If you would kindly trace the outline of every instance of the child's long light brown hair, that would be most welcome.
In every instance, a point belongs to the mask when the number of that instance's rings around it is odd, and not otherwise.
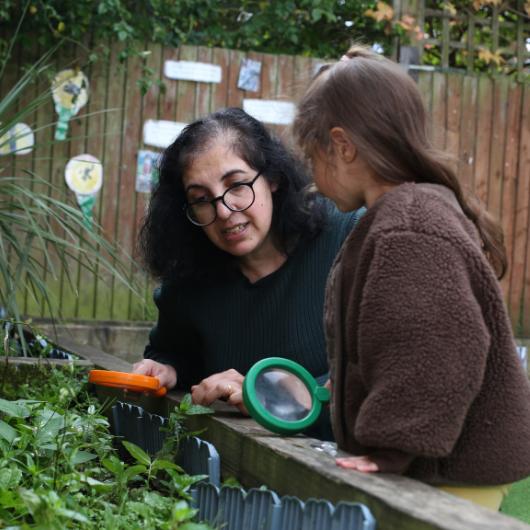
[[[444,185],[453,191],[465,214],[476,225],[483,243],[483,249],[499,279],[506,273],[507,261],[501,228],[486,211],[477,204],[472,204],[465,198],[459,182],[445,155],[433,148],[427,132],[426,114],[421,95],[415,83],[400,66],[362,46],[354,45],[338,63],[321,67],[299,104],[296,118],[293,124],[293,131],[300,147],[308,154],[318,147],[326,151],[329,147],[329,132],[334,126],[342,127],[348,134],[361,155],[378,177],[390,183],[425,182]]]

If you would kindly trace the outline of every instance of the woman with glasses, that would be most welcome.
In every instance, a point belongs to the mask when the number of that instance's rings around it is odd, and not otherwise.
[[[191,389],[194,403],[208,404],[220,398],[244,411],[241,390],[244,375],[254,363],[265,357],[280,356],[299,362],[315,376],[326,380],[327,369],[322,318],[325,281],[337,251],[356,221],[356,214],[342,214],[307,190],[310,180],[299,161],[256,120],[240,109],[231,108],[217,112],[188,126],[162,156],[159,183],[153,194],[148,213],[141,231],[140,243],[146,265],[162,285],[153,294],[159,311],[158,322],[152,331],[142,361],[135,365],[135,372],[158,377],[164,386]]]

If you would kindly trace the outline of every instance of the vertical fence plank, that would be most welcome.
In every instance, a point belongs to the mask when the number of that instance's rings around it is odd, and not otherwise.
[[[520,121],[521,111],[521,86],[511,83],[508,88],[507,96],[506,134],[502,182],[502,200],[500,216],[505,239],[508,261],[508,271],[501,283],[508,307],[511,308],[511,280],[513,273],[514,235],[516,214],[517,188],[518,175],[517,173],[519,145],[521,125]]]
[[[112,145],[117,140],[109,136],[110,121],[120,119],[117,110],[110,107],[110,94],[111,90],[110,81],[112,74],[110,70],[110,60],[101,61],[96,70],[98,78],[99,91],[96,100],[101,113],[99,117],[101,130],[96,127],[96,134],[100,135],[102,146],[100,159],[103,165],[103,185],[98,195],[95,207],[96,211],[95,219],[101,228],[101,236],[106,237],[104,222],[104,212],[106,204],[106,197],[113,196],[113,175],[109,173],[110,164],[109,155]],[[97,319],[99,314],[99,299],[101,291],[108,292],[110,281],[109,275],[101,266],[99,258],[103,257],[109,259],[107,254],[100,246],[99,251],[100,255],[96,266],[92,288],[92,315],[87,318]],[[90,134],[90,142],[95,141]]]
[[[312,61],[309,57],[296,56],[294,57],[293,76],[292,98],[297,103],[303,95],[306,89],[309,85],[313,76],[312,65]]]
[[[110,53],[108,67],[108,85],[106,123],[105,141],[106,145],[104,176],[105,181],[100,200],[101,224],[105,237],[111,242],[117,241],[116,213],[119,209],[119,198],[121,167],[122,145],[126,140],[124,132],[125,120],[125,102],[126,92],[130,89],[127,79],[127,66],[120,61],[120,55],[123,50],[123,45],[114,42],[110,48]],[[100,272],[98,281],[95,313],[97,319],[113,319],[114,291],[119,286],[109,272]],[[110,258],[106,253],[105,257]]]
[[[525,194],[524,200],[526,200],[525,208],[526,213],[524,229],[526,230],[526,257],[523,270],[524,278],[524,287],[522,292],[519,319],[520,324],[517,328],[519,333],[526,336],[530,335],[530,274],[529,270],[530,258],[530,217],[529,213],[530,201],[530,184],[527,189],[521,189],[521,193],[517,196]],[[522,129],[521,133],[519,161],[519,167],[518,171],[519,177],[525,184],[530,180],[530,84],[524,84],[524,107],[521,120]]]
[[[475,185],[475,193],[481,202],[487,204],[489,167],[491,138],[491,119],[493,108],[492,81],[486,77],[481,77],[479,81],[478,102],[478,115],[476,144],[474,181]]]
[[[134,206],[136,162],[136,154],[142,132],[142,122],[143,104],[140,90],[138,84],[143,75],[144,60],[138,57],[132,57],[127,60],[127,80],[125,94],[125,116],[123,132],[124,136],[121,146],[121,160],[119,176],[118,197],[118,204],[115,214],[115,237],[122,244],[124,252],[131,257],[134,247],[134,235],[135,213]],[[130,303],[129,292],[113,281],[113,297],[111,305],[112,319],[128,319],[130,311]]]
[[[241,62],[247,55],[243,52],[235,50],[230,50],[229,55],[229,66],[227,72],[228,97],[226,105],[230,107],[242,107],[244,92],[237,86]]]
[[[34,169],[34,150],[30,153],[22,155],[15,155],[12,167],[12,173],[4,172],[0,177],[16,176],[22,178],[28,183],[28,187],[33,190],[35,186],[34,179],[31,174]],[[39,94],[37,84],[29,86],[25,89],[21,96],[17,106],[17,112],[24,110]],[[22,277],[20,282],[18,282],[19,288],[17,295],[17,302],[22,313],[24,313],[27,302],[28,293],[25,288],[26,284],[25,278]],[[18,68],[17,77],[21,77],[24,67],[29,63],[33,63],[39,56],[37,52],[34,57],[23,56],[20,48],[17,63]],[[35,131],[37,118],[37,112],[33,112],[25,116],[21,121],[25,123]],[[31,252],[32,257],[38,259],[39,257],[35,252]],[[34,132],[37,141],[38,132]],[[10,258],[19,261],[15,256]],[[8,158],[5,156],[2,163]]]
[[[149,73],[151,85],[142,100],[142,111],[140,124],[138,132],[139,136],[136,145],[138,146],[134,154],[134,163],[131,170],[134,175],[134,184],[132,190],[134,197],[134,214],[132,255],[135,259],[139,229],[148,207],[149,197],[148,193],[136,191],[136,180],[138,153],[139,148],[151,149],[143,144],[142,136],[143,126],[146,120],[151,119],[158,120],[160,105],[160,84],[163,74],[163,51],[161,45],[151,45],[150,52],[145,61],[145,70]],[[128,318],[132,320],[143,320],[145,316],[145,303],[149,298],[148,293],[150,286],[147,276],[140,268],[135,268],[132,275],[138,288],[141,292],[142,299],[129,292]]]
[[[276,91],[276,81],[278,66],[278,56],[270,54],[263,54],[262,77],[262,86],[261,95],[262,99],[269,100],[275,99]],[[277,132],[277,127],[270,124],[266,124],[270,131]]]
[[[195,119],[200,118],[209,114],[211,106],[212,87],[213,83],[196,83],[195,112]],[[213,63],[212,57],[213,57],[212,49],[205,47],[199,47],[197,58],[199,62]]]
[[[174,80],[163,76],[163,73],[161,77],[165,86],[165,91],[160,103],[160,120],[174,121],[176,117],[177,95],[177,82]],[[162,70],[166,61],[177,61],[179,56],[179,49],[174,47],[165,47],[163,50],[163,59]]]
[[[516,333],[529,332],[528,328],[523,328],[523,314],[530,309],[529,304],[524,302],[525,288],[525,281],[527,277],[527,251],[529,232],[528,227],[530,219],[530,131],[528,125],[530,121],[530,91],[527,86],[525,90],[520,86],[521,95],[519,145],[517,156],[517,164],[515,171],[518,178],[516,192],[513,248],[511,260],[510,293],[510,313]]]
[[[177,112],[176,121],[187,123],[192,122],[195,118],[195,90],[196,82],[191,81],[178,80],[177,99]],[[190,46],[181,46],[179,54],[179,59],[185,61],[197,61],[197,48]]]
[[[503,166],[504,150],[506,134],[506,116],[507,106],[508,78],[497,78],[493,84],[493,105],[490,152],[490,162],[488,186],[487,201],[487,207],[489,212],[498,220],[500,220],[501,207],[503,188]]]
[[[211,110],[214,111],[227,107],[228,93],[228,87],[229,79],[228,70],[230,62],[229,54],[228,50],[219,48],[214,48],[212,58],[213,62],[221,67],[222,71],[221,83],[213,85],[211,92]]]
[[[88,101],[85,107],[81,109],[78,118],[73,120],[72,127],[72,139],[70,143],[70,152],[69,157],[77,156],[79,154],[88,153],[89,129],[90,123],[97,120],[96,116],[92,114],[97,105],[98,91],[98,81],[96,78],[94,86],[92,83],[92,75],[94,71],[93,67],[88,64],[88,55],[87,51],[90,44],[87,38],[86,47],[75,49],[75,54],[72,64],[73,67],[80,68],[87,77],[90,85]],[[69,297],[64,297],[65,292],[69,292],[63,276],[62,283],[62,299],[61,303],[73,304],[73,312],[74,318],[78,318],[81,304],[86,306],[89,302],[90,291],[87,291],[84,279],[85,271],[81,265],[84,261],[82,251],[75,253],[75,262],[71,266],[72,275],[75,280],[75,295],[73,299]],[[93,281],[94,277],[93,273],[87,272],[87,281],[89,277]],[[77,242],[82,249],[84,247],[80,237]],[[94,219],[96,219],[97,210],[93,211]],[[94,154],[98,158],[100,149],[96,148],[98,154]],[[64,167],[63,170],[63,186],[65,186],[64,179]],[[96,139],[96,144],[101,142]]]
[[[84,145],[86,120],[84,116],[86,112],[86,106],[80,110],[79,114],[70,119],[66,140],[60,141],[54,140],[55,128],[54,126],[51,137],[52,144],[51,155],[51,182],[55,188],[51,195],[55,198],[62,199],[66,196],[71,204],[77,207],[75,196],[72,191],[68,189],[65,183],[65,166],[70,158],[84,152]],[[60,302],[60,312],[64,315],[75,315],[76,299],[78,295],[77,288],[77,263],[74,257],[65,259],[67,266],[60,267],[58,258],[52,250],[53,261],[58,269],[59,276],[46,282],[49,286],[49,293],[57,295]],[[77,48],[64,46],[60,49],[56,65],[56,73],[66,69],[74,68],[77,64]],[[64,237],[65,233],[56,222],[52,223],[53,228],[60,236]],[[54,108],[51,121],[57,121],[57,115]],[[43,306],[43,314],[47,316],[47,312]]]
[[[418,87],[422,96],[427,115],[427,127],[429,136],[434,143],[433,106],[433,72],[424,72],[422,71],[418,73]]]
[[[50,175],[50,166],[54,128],[52,124],[54,117],[53,105],[51,95],[50,95],[46,102],[41,105],[37,110],[36,116],[35,139],[35,148],[33,154],[33,163],[32,170],[36,175],[44,180],[48,180]],[[39,300],[35,297],[32,291],[28,291],[26,297],[24,308],[25,315],[40,316],[42,313],[42,305]],[[49,92],[50,88],[49,80],[44,76],[39,79],[37,86],[37,92],[39,95]],[[36,193],[44,193],[49,191],[47,187],[39,182],[34,182],[31,189]],[[47,274],[43,274],[43,280],[46,281]]]
[[[105,137],[107,121],[108,68],[108,62],[99,60],[86,72],[89,78],[90,88],[90,93],[86,111],[90,116],[86,120],[86,147],[85,152],[94,156],[102,163],[104,169],[106,165],[106,150],[107,142]],[[96,263],[96,273],[85,270],[80,270],[78,288],[79,295],[76,300],[75,318],[93,319],[96,312],[96,296],[99,279],[99,265]],[[101,224],[102,216],[102,197],[107,192],[108,176],[104,170],[103,177],[103,184],[97,196],[93,214],[94,223]]]
[[[462,111],[460,134],[459,157],[458,176],[463,189],[466,194],[470,193],[474,186],[473,179],[475,164],[475,147],[476,135],[477,113],[477,78],[473,76],[465,76],[463,82],[461,107]]]
[[[279,101],[292,101],[294,88],[293,83],[293,75],[295,64],[294,57],[287,55],[280,55],[278,58],[278,66],[276,80],[275,98]],[[276,130],[278,135],[286,142],[288,141],[289,127],[285,125],[279,125]]]
[[[446,136],[446,151],[454,157],[453,168],[456,172],[460,162],[459,156],[460,130],[462,107],[461,109],[463,76],[458,73],[447,74],[447,86],[446,125],[447,129]]]
[[[446,115],[447,117],[446,109],[447,79],[447,75],[442,73],[433,73],[433,80],[432,113],[432,132],[434,144],[439,149],[445,149],[446,143],[446,136],[447,128]]]

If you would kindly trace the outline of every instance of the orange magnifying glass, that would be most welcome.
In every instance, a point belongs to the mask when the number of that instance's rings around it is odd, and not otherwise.
[[[155,377],[124,372],[101,370],[91,370],[89,373],[89,382],[98,385],[124,389],[135,392],[144,392],[156,397],[163,397],[167,392],[167,388],[160,385],[159,379]]]

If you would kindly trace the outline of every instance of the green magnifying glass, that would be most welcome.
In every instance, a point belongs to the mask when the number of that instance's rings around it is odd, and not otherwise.
[[[329,402],[330,394],[328,389],[319,385],[313,376],[301,365],[288,359],[276,357],[271,357],[259,361],[250,368],[243,382],[243,397],[244,403],[251,416],[260,424],[272,432],[287,435],[291,435],[306,430],[318,420],[324,403]]]

